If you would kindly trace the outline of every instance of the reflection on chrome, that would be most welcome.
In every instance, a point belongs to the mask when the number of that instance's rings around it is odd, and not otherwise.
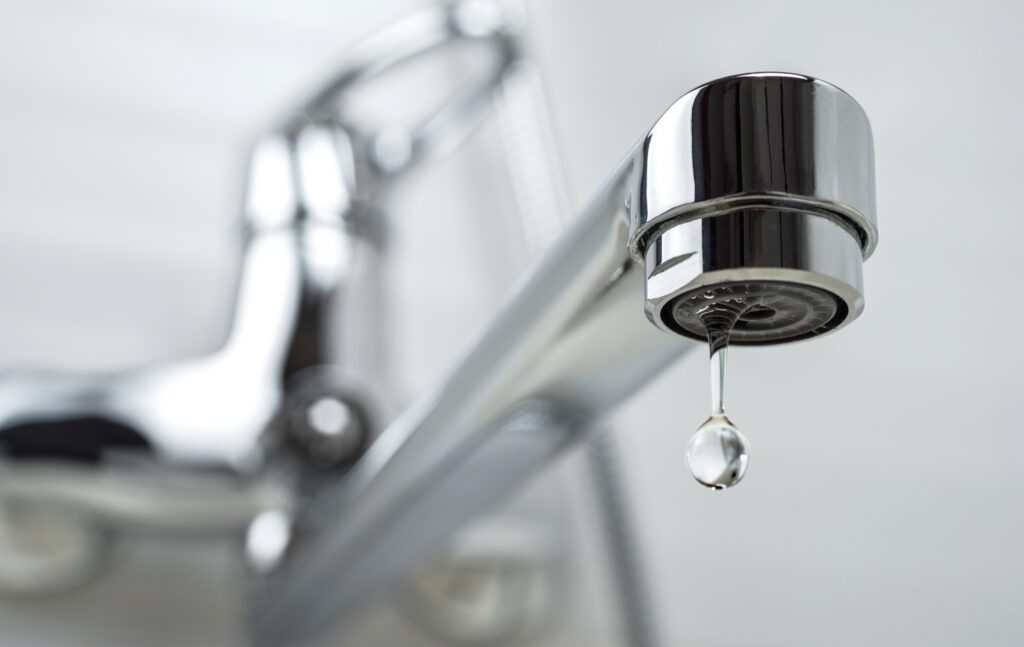
[[[700,293],[727,300],[739,286],[755,286],[779,304],[779,312],[733,338],[733,343],[776,344],[830,332],[854,320],[863,308],[861,265],[876,244],[871,130],[854,99],[828,83],[796,74],[757,73],[719,79],[685,94],[660,117],[521,283],[476,345],[442,384],[397,416],[381,369],[381,196],[410,168],[451,150],[478,123],[520,56],[515,21],[491,2],[472,0],[422,12],[380,33],[351,55],[351,62],[253,145],[244,202],[244,251],[231,330],[220,351],[168,364],[99,377],[13,372],[0,378],[0,497],[14,505],[74,510],[85,526],[116,534],[138,530],[242,536],[251,567],[252,630],[257,644],[282,645],[312,639],[423,561],[453,528],[485,508],[588,433],[595,421],[686,351],[701,337],[686,317],[688,300]],[[426,53],[466,40],[489,52],[495,64],[416,126],[367,132],[346,120],[338,101],[365,82]],[[830,317],[804,330],[787,325],[814,298],[831,303]],[[85,557],[52,561],[69,572],[41,578],[40,582],[81,582]]]

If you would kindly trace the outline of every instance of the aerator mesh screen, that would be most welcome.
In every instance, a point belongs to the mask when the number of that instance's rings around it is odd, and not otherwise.
[[[700,317],[710,308],[726,305],[731,309],[740,308],[742,312],[731,333],[730,344],[758,345],[788,342],[823,334],[840,325],[848,315],[848,308],[843,300],[826,290],[798,283],[767,281],[763,282],[731,282],[698,289],[681,294],[668,303],[661,313],[665,325],[682,335],[705,341],[705,331]]]

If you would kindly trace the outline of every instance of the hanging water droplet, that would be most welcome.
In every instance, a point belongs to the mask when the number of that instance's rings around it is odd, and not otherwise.
[[[736,485],[743,477],[746,471],[748,462],[748,447],[747,440],[725,415],[712,415],[705,423],[700,426],[689,442],[686,457],[691,473],[698,482],[707,487],[720,490]]]
[[[698,482],[707,487],[720,490],[733,486],[740,482],[745,474],[749,458],[747,440],[725,414],[724,403],[725,373],[729,333],[742,310],[726,311],[716,312],[703,320],[707,333],[711,356],[710,366],[712,411],[710,416],[697,430],[688,445],[686,457],[691,473]]]

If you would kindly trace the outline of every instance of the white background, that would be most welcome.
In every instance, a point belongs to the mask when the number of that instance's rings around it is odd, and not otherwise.
[[[731,416],[747,433],[755,451],[746,481],[735,491],[711,495],[691,483],[682,458],[687,437],[707,413],[706,365],[693,355],[654,382],[617,416],[660,623],[670,645],[1011,645],[1024,643],[1020,582],[1024,575],[1021,452],[1024,442],[1018,423],[1021,349],[1019,178],[1022,172],[1021,5],[1009,2],[605,2],[528,2],[532,50],[543,72],[575,205],[579,205],[665,107],[688,88],[729,73],[762,70],[798,71],[837,83],[863,104],[874,128],[881,243],[865,270],[867,308],[860,321],[834,336],[795,346],[732,352],[728,400]],[[3,0],[0,14],[0,365],[105,370],[210,350],[224,334],[234,271],[238,189],[245,143],[294,96],[337,63],[355,40],[421,3],[156,0]],[[495,134],[485,129],[459,156],[412,180],[396,198],[399,257],[394,271],[407,326],[395,336],[411,393],[425,387],[446,368],[525,264],[525,252],[511,244],[494,252],[504,230],[480,219],[492,209],[509,210]],[[7,644],[232,644],[239,639],[240,610],[229,546],[139,546],[118,570],[88,593],[47,603],[0,605],[0,642]],[[594,644],[607,599],[581,594],[580,619],[559,644]]]

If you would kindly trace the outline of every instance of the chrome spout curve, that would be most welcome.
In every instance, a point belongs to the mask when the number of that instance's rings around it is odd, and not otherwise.
[[[561,449],[584,437],[591,423],[695,345],[687,329],[670,326],[651,316],[651,278],[668,276],[673,266],[685,270],[687,279],[667,291],[673,298],[692,289],[694,280],[730,277],[710,287],[731,288],[736,280],[758,278],[772,291],[787,282],[798,286],[779,293],[798,306],[816,289],[811,283],[827,267],[805,263],[805,254],[772,254],[773,243],[797,244],[817,259],[807,245],[824,243],[823,255],[854,249],[856,265],[836,270],[854,293],[836,289],[838,295],[859,295],[860,262],[873,243],[857,244],[856,227],[863,227],[866,242],[874,239],[871,139],[863,114],[842,101],[836,114],[828,101],[812,103],[811,118],[791,123],[787,96],[838,97],[832,86],[798,75],[762,74],[723,78],[684,96],[637,143],[599,191],[517,288],[474,346],[437,390],[427,394],[387,428],[351,473],[297,526],[300,550],[293,553],[259,585],[252,604],[254,635],[259,645],[282,645],[316,637],[415,565],[430,546],[488,502],[497,500]],[[569,423],[550,422],[530,435],[551,451],[490,452],[483,449],[503,437],[502,428],[524,404],[541,402]],[[830,147],[807,133],[781,133],[781,126],[820,128],[830,114],[842,122],[852,114],[852,150],[833,149],[831,155],[853,154],[853,162],[829,161]],[[803,185],[764,171],[776,168],[772,154],[792,150],[799,157],[806,141],[819,142],[808,160],[783,158],[783,169],[807,181]],[[667,246],[661,227],[686,227],[695,223],[694,249],[683,251]],[[787,213],[785,224],[771,214],[747,212],[738,224],[727,221],[736,208],[751,209],[751,196]],[[429,534],[410,533],[409,518],[430,519]],[[780,324],[768,329],[774,343],[796,339]],[[746,254],[715,254],[715,245],[741,245]],[[822,238],[791,235],[819,225],[828,233]],[[454,496],[438,498],[432,485],[443,481]],[[750,144],[727,150],[729,132]],[[783,99],[764,109],[761,99],[778,91]],[[830,214],[805,214],[813,203]],[[673,255],[649,253],[657,245]],[[840,222],[847,212],[864,216]],[[643,309],[657,326],[644,322]],[[752,123],[734,118],[754,115]],[[648,308],[640,293],[646,285]]]

